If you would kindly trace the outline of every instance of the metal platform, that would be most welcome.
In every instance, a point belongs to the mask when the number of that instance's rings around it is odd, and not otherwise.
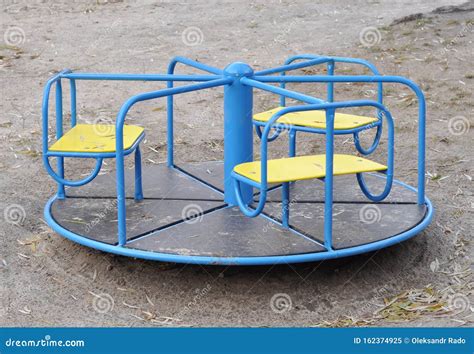
[[[298,182],[291,184],[290,230],[283,228],[280,223],[281,204],[279,185],[269,192],[264,213],[256,218],[249,218],[243,215],[237,207],[228,207],[223,200],[223,162],[209,162],[181,164],[172,169],[162,165],[151,166],[143,169],[143,187],[145,200],[137,202],[133,199],[133,171],[127,171],[126,179],[127,244],[122,247],[117,245],[116,180],[113,174],[99,176],[90,183],[80,188],[68,188],[66,200],[51,199],[44,210],[46,218],[55,231],[79,243],[105,251],[130,256],[156,260],[189,263],[228,264],[269,264],[311,261],[353,255],[392,245],[417,234],[429,224],[432,214],[431,204],[427,198],[425,205],[418,205],[416,189],[396,181],[389,197],[380,203],[370,203],[362,193],[354,175],[334,177],[334,200],[333,251],[329,253],[325,250],[323,235],[324,183],[318,179]],[[375,193],[384,187],[384,177],[368,174],[366,180]]]

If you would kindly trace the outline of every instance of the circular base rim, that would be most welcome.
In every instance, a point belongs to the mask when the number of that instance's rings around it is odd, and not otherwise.
[[[388,247],[404,241],[416,235],[422,231],[431,223],[434,213],[433,205],[429,199],[425,196],[425,203],[427,210],[423,219],[414,227],[400,234],[389,238],[358,246],[336,250],[327,251],[312,253],[276,256],[231,257],[192,256],[139,250],[104,243],[90,239],[72,232],[59,224],[53,217],[51,211],[52,205],[57,198],[57,195],[53,195],[47,202],[44,209],[44,216],[47,223],[55,232],[68,239],[84,246],[106,252],[124,256],[149,260],[177,263],[209,265],[262,265],[285,264],[311,262],[346,257],[369,252]],[[397,183],[404,187],[416,192],[415,188],[394,179],[394,183]]]

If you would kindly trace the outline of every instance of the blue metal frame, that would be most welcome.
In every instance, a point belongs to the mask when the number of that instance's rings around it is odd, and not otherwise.
[[[58,198],[63,199],[66,197],[65,192],[65,186],[74,187],[78,187],[86,184],[90,182],[99,174],[102,164],[104,158],[112,158],[116,156],[115,152],[104,153],[90,152],[92,153],[73,152],[49,151],[48,146],[49,101],[50,92],[53,84],[56,85],[55,97],[56,127],[56,140],[60,139],[63,135],[63,119],[62,88],[61,79],[66,78],[70,79],[71,111],[71,128],[77,124],[76,101],[77,94],[76,87],[76,79],[81,79],[81,75],[76,74],[72,80],[68,75],[73,75],[70,70],[64,70],[49,80],[44,88],[42,111],[43,137],[43,162],[46,170],[50,175],[58,184]],[[96,159],[96,164],[90,175],[82,179],[74,181],[68,180],[64,178],[64,157],[83,158],[92,158]],[[125,151],[124,156],[136,151],[135,161],[140,157],[139,144],[144,138],[143,132],[130,148]],[[137,200],[143,199],[141,189],[141,177],[137,179],[135,196]],[[57,162],[57,172],[52,168],[48,158],[56,156]],[[136,176],[141,176],[141,163],[135,165],[136,167]]]
[[[45,86],[43,101],[43,159],[46,169],[58,184],[58,193],[49,200],[45,208],[45,217],[49,225],[60,234],[78,243],[108,252],[134,257],[175,262],[207,264],[268,264],[313,261],[348,256],[389,246],[413,236],[428,226],[432,219],[433,207],[424,192],[425,156],[425,104],[423,92],[412,81],[398,76],[381,76],[373,65],[361,59],[308,55],[299,55],[288,58],[283,66],[253,73],[252,69],[244,63],[235,63],[222,70],[182,57],[172,58],[166,75],[75,73],[65,70],[52,77]],[[174,169],[173,148],[173,96],[180,94],[224,85],[225,167],[224,198],[229,207],[240,205],[247,216],[262,212],[268,188],[266,179],[267,143],[278,136],[279,132],[289,127],[276,122],[279,117],[289,112],[319,109],[326,110],[327,129],[315,129],[300,127],[290,127],[289,156],[296,156],[296,130],[326,135],[325,218],[325,252],[286,256],[258,257],[205,257],[183,256],[134,250],[127,247],[126,232],[124,164],[124,156],[135,151],[135,197],[138,201],[144,197],[141,187],[141,163],[139,145],[144,135],[129,149],[123,150],[123,129],[126,116],[131,107],[139,102],[163,97],[167,97],[167,165]],[[383,116],[387,121],[389,139],[385,190],[377,196],[371,194],[362,176],[358,175],[359,186],[368,198],[377,201],[387,197],[393,182],[418,193],[418,204],[427,206],[427,212],[422,222],[410,230],[394,237],[364,245],[336,251],[332,247],[332,195],[334,134],[353,134],[356,138],[356,147],[362,154],[369,154],[378,146]],[[56,86],[56,139],[63,135],[62,78],[70,81],[71,109],[71,127],[77,124],[76,101],[76,80],[166,81],[167,88],[134,96],[128,99],[117,114],[116,125],[116,151],[112,153],[76,153],[48,151],[48,120],[49,98],[52,85]],[[97,176],[104,158],[116,158],[117,186],[118,240],[117,245],[108,245],[73,233],[59,225],[51,215],[51,206],[54,201],[66,197],[64,186],[80,186],[89,182]],[[418,190],[393,180],[393,121],[389,111],[382,104],[382,86],[384,82],[399,83],[410,87],[417,95],[419,102]],[[264,131],[257,130],[261,137],[262,183],[255,183],[232,172],[235,165],[253,160],[252,141],[252,88],[264,90],[279,95],[284,106],[286,97],[301,101],[306,105],[283,108],[266,123],[256,122],[257,127],[264,127]],[[334,115],[337,108],[371,106],[378,110],[379,121],[371,125],[350,130],[334,130]],[[368,100],[356,101],[334,102],[334,85],[341,82],[360,82],[375,83],[379,86],[378,102]],[[90,175],[78,181],[69,181],[64,178],[64,161],[65,157],[95,158],[98,162]],[[327,83],[327,101],[286,89],[287,82]],[[355,63],[368,67],[374,75],[344,76],[334,75],[335,62]],[[286,75],[286,71],[327,63],[327,75],[292,76]],[[283,220],[280,225],[298,234],[289,227],[289,184],[285,182],[282,186],[283,200]],[[377,133],[372,146],[366,149],[360,146],[357,136],[358,132],[377,127]],[[175,75],[174,70],[178,63],[204,71],[212,75]],[[262,189],[257,209],[246,208],[252,203],[252,187]],[[56,173],[49,163],[49,157],[57,157],[58,164]],[[198,83],[173,88],[175,81]],[[267,83],[280,83],[279,88]],[[244,189],[240,189],[240,181],[245,183]],[[266,75],[280,73],[277,77]],[[277,131],[269,137],[270,130]],[[297,60],[305,60],[299,63],[292,63]]]
[[[326,169],[324,181],[325,181],[325,205],[324,228],[325,247],[330,251],[332,248],[332,220],[333,198],[333,168],[334,146],[334,118],[336,109],[341,108],[371,106],[376,108],[383,113],[387,120],[388,128],[388,149],[386,179],[386,184],[383,192],[375,196],[370,193],[361,174],[357,174],[357,178],[361,188],[365,195],[372,201],[381,201],[387,197],[391,189],[393,180],[394,162],[394,126],[392,117],[389,111],[381,104],[375,101],[364,100],[360,101],[353,101],[326,103],[287,107],[275,113],[267,122],[261,138],[261,169],[260,178],[261,182],[257,183],[233,171],[232,176],[234,179],[234,190],[239,207],[244,214],[249,217],[257,217],[263,210],[265,205],[268,188],[267,177],[268,157],[268,135],[274,124],[280,117],[288,113],[315,110],[326,110]],[[257,207],[253,209],[248,206],[253,202],[242,198],[240,181],[250,186],[260,189],[260,195]],[[288,206],[286,202],[288,199],[288,186],[284,182],[282,190],[282,204],[283,226],[288,225]],[[253,85],[252,80],[246,80],[247,84]]]
[[[337,83],[362,82],[371,83],[399,83],[409,87],[417,96],[419,106],[418,115],[418,204],[424,204],[425,187],[424,183],[425,175],[425,158],[426,112],[426,105],[424,95],[420,88],[412,81],[403,77],[397,76],[366,76],[362,75],[358,76],[282,76],[278,77],[258,76],[256,75],[251,78],[258,81],[270,83],[293,82],[322,82],[326,83],[330,82]]]
[[[116,163],[118,215],[118,235],[119,245],[122,246],[126,244],[126,214],[125,197],[124,164],[123,137],[123,128],[126,116],[131,107],[137,103],[143,101],[189,92],[215,87],[222,86],[231,83],[233,79],[227,78],[220,78],[213,80],[190,85],[164,89],[137,95],[130,98],[123,104],[117,116],[116,125]]]
[[[281,76],[285,76],[287,71],[299,69],[326,63],[327,65],[327,75],[333,76],[335,72],[335,63],[348,63],[361,65],[369,69],[375,75],[380,75],[378,69],[371,63],[365,60],[353,58],[348,58],[308,55],[296,55],[288,58],[283,66],[257,72],[256,75],[266,75],[276,73],[280,73]],[[370,155],[376,148],[380,140],[382,132],[382,118],[379,111],[378,114],[379,122],[376,124],[370,124],[366,126],[347,130],[340,130],[335,134],[353,134],[355,147],[362,155]],[[290,141],[289,152],[289,157],[296,156],[296,131],[324,134],[321,130],[298,126],[285,127],[293,132],[289,137]],[[377,128],[372,145],[367,149],[361,146],[359,136],[359,132],[375,127]],[[334,102],[334,82],[327,82],[327,102]],[[383,103],[383,84],[378,82],[378,88],[377,99],[378,103]],[[275,140],[283,130],[282,127],[275,126],[275,133],[267,139],[270,142]],[[260,127],[265,123],[254,121],[256,132],[260,139],[261,133]],[[286,95],[280,95],[280,106],[286,107]],[[280,82],[280,88],[286,88],[286,82]],[[295,60],[306,60],[302,63],[292,64]]]

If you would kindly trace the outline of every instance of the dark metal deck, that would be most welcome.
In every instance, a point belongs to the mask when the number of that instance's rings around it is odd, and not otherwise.
[[[301,181],[291,185],[290,230],[282,228],[276,221],[280,221],[281,207],[281,197],[279,188],[269,192],[264,214],[255,218],[247,218],[236,208],[227,208],[223,200],[223,162],[212,162],[180,164],[178,169],[170,169],[163,165],[151,166],[143,169],[143,184],[145,200],[138,202],[133,201],[133,170],[126,175],[128,248],[190,256],[241,257],[290,255],[322,252],[323,234],[324,185],[320,180]],[[334,203],[333,248],[342,249],[365,244],[395,236],[414,227],[423,220],[427,207],[416,205],[416,192],[395,183],[389,197],[383,203],[370,203],[359,189],[354,175],[334,177]],[[67,189],[68,199],[56,200],[52,207],[52,214],[57,223],[76,234],[108,244],[117,244],[117,219],[115,199],[115,179],[113,174],[100,176],[84,187]],[[385,184],[381,177],[367,175],[366,181],[375,193]]]

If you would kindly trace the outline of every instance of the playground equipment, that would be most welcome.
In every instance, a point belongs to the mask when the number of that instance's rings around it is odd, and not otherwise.
[[[43,101],[43,159],[47,171],[58,184],[58,191],[46,204],[44,214],[48,223],[57,233],[80,244],[107,252],[139,258],[182,263],[249,265],[306,262],[348,256],[380,249],[404,241],[426,228],[432,220],[433,206],[425,194],[425,100],[422,92],[414,82],[402,77],[381,75],[371,63],[361,59],[308,55],[297,55],[288,59],[283,66],[255,72],[245,63],[232,63],[223,70],[178,56],[170,62],[167,75],[74,73],[67,69],[52,77],[46,84]],[[173,151],[174,125],[173,97],[178,94],[224,86],[224,160],[195,163],[175,163]],[[394,179],[394,123],[390,112],[383,104],[383,83],[396,83],[410,87],[418,98],[418,184],[416,188]],[[76,102],[76,80],[166,81],[167,88],[133,96],[124,103],[118,112],[115,125],[77,123]],[[124,124],[127,114],[136,103],[163,97],[167,98],[167,163],[142,169],[140,148],[145,132],[142,127]],[[377,100],[334,101],[334,86],[339,83],[374,83],[378,88]],[[297,132],[320,134],[325,140],[324,155],[297,156]],[[77,180],[65,179],[64,158],[93,158],[97,163],[88,177]],[[252,114],[254,88],[280,95],[280,106],[266,112]],[[324,100],[286,89],[286,83],[326,83],[328,96]],[[334,135],[353,134],[355,149],[364,156],[335,154]],[[285,131],[289,133],[288,157],[268,160],[268,142],[279,143],[279,136]],[[372,75],[335,76],[335,65],[340,62],[366,66]],[[71,125],[67,133],[63,132],[62,83],[69,80]],[[49,145],[49,95],[55,86],[56,141]],[[385,164],[367,159],[379,146],[384,125],[387,129],[387,158]],[[322,64],[327,65],[327,75],[287,76],[289,71]],[[370,117],[341,113],[340,108],[371,107],[375,114]],[[98,175],[105,158],[115,159],[116,176]],[[204,71],[205,75],[174,75],[178,63]],[[370,147],[363,147],[359,138],[360,131],[375,129],[374,139]],[[253,127],[260,139],[260,161],[253,161]],[[125,168],[124,157],[133,153],[135,166],[132,177]],[[286,97],[303,103],[286,108]],[[56,172],[50,164],[51,156],[57,159]],[[174,82],[196,82],[192,84],[174,87]]]

